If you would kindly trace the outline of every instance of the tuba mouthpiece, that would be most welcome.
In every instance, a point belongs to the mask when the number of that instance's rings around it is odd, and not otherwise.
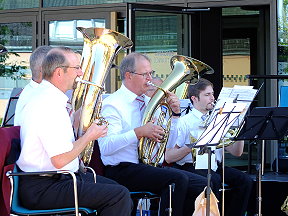
[[[100,86],[93,82],[88,81],[84,80],[83,80],[79,77],[78,76],[75,80],[75,81],[83,84],[95,86],[100,88],[102,89],[104,88]]]
[[[166,91],[162,88],[161,87],[156,85],[150,81],[147,81],[147,85],[150,86],[156,87],[156,88],[160,90],[165,94],[166,94]]]
[[[147,81],[147,85],[150,86],[151,86],[158,87],[150,81]]]

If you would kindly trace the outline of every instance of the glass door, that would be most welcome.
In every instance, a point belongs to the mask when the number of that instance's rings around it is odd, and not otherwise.
[[[186,8],[167,6],[136,4],[128,4],[127,7],[127,29],[128,37],[135,43],[131,50],[137,52],[144,53],[151,59],[152,67],[156,72],[156,76],[164,79],[171,73],[170,62],[171,57],[177,54],[184,55],[189,55],[190,51],[189,28],[189,20],[191,15]]]

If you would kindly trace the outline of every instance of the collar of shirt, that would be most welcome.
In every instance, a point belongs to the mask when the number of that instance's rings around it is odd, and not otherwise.
[[[131,102],[132,103],[136,99],[138,95],[137,95],[131,91],[123,84],[122,84],[119,90],[121,91],[121,94],[125,95],[126,100],[127,102]],[[149,101],[150,99],[150,97],[149,97],[144,94],[143,93],[145,104],[146,106]]]
[[[30,83],[29,84],[32,88],[36,88],[39,87],[39,83],[36,82],[31,79]]]
[[[202,118],[201,118],[203,115],[204,114],[195,108],[193,108],[191,112],[199,119],[202,120]]]
[[[49,91],[50,95],[54,95],[52,96],[56,98],[54,99],[57,100],[62,103],[65,108],[67,103],[67,102],[69,98],[68,97],[67,95],[66,95],[60,90],[51,83],[49,81],[45,80],[43,80],[39,85],[40,89],[39,90],[40,93],[40,90],[47,91]]]

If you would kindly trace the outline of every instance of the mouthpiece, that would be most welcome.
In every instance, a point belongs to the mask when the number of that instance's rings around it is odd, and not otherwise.
[[[166,91],[162,88],[161,87],[156,85],[150,81],[147,81],[147,85],[150,86],[156,87],[156,88],[160,90],[165,94],[166,94]]]
[[[78,77],[74,80],[77,82],[79,82],[83,84],[95,86],[99,88],[104,89],[104,88],[100,86],[95,83],[89,81],[83,80],[79,77]]]
[[[147,81],[147,85],[150,86],[159,87],[157,86],[150,81]]]

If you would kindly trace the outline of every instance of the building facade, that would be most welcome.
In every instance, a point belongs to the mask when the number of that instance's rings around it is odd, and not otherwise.
[[[287,0],[209,0],[163,0],[153,1],[137,0],[133,1],[117,0],[0,0],[0,44],[4,45],[10,53],[5,58],[1,57],[1,65],[8,69],[16,65],[24,66],[16,73],[0,72],[0,118],[3,117],[12,89],[24,87],[29,81],[30,74],[29,67],[29,56],[36,47],[42,45],[61,46],[68,46],[80,52],[83,46],[83,37],[76,27],[102,27],[114,30],[128,36],[133,41],[134,45],[130,51],[135,51],[145,53],[151,58],[153,67],[157,75],[164,79],[171,73],[170,59],[173,55],[178,54],[195,58],[209,65],[215,70],[215,74],[204,76],[214,83],[216,98],[223,87],[230,87],[236,85],[252,85],[260,91],[251,106],[278,106],[280,102],[285,106],[286,102],[281,93],[288,85],[286,80],[277,75],[286,75],[288,71],[287,46],[288,42],[287,27]],[[112,69],[106,81],[106,92],[111,93],[120,88],[120,78],[118,69]],[[266,152],[267,163],[271,165],[280,150],[286,158],[285,143],[281,151],[277,145],[271,145]],[[121,51],[114,62],[118,65],[126,51]],[[253,156],[256,149],[252,147],[249,154]],[[247,155],[242,157],[246,161]],[[237,164],[242,164],[239,159]]]

